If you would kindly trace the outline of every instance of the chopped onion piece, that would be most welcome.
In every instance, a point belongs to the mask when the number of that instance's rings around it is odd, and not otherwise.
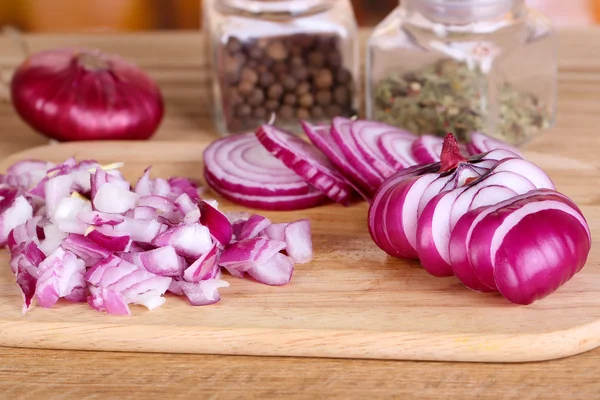
[[[183,275],[184,280],[188,282],[192,282],[196,283],[202,281],[215,278],[219,275],[220,271],[218,264],[220,252],[216,244],[209,251],[204,254],[186,269]]]
[[[285,229],[290,224],[286,223],[279,223],[277,224],[272,224],[265,228],[263,233],[267,238],[284,242],[286,241],[285,236]]]
[[[97,211],[80,211],[77,215],[77,219],[82,222],[89,225],[99,226],[104,225],[117,225],[123,222],[124,220],[123,216],[116,214],[104,213]]]
[[[124,213],[132,208],[136,207],[139,197],[136,193],[131,192],[116,184],[108,182],[103,184],[97,191],[96,194],[93,198],[93,204],[95,209],[102,212],[111,213]]]
[[[120,257],[124,260],[133,264],[141,268],[160,276],[177,277],[182,276],[184,269],[187,265],[184,259],[177,254],[174,247],[170,246],[165,246],[159,248],[147,251],[132,253],[121,253]]]
[[[256,237],[265,229],[272,224],[268,218],[255,214],[254,214],[239,227],[239,232],[236,233],[236,240],[239,241],[247,239],[251,239]]]
[[[61,246],[62,248],[71,252],[84,261],[86,267],[90,267],[96,264],[96,263],[109,257],[114,253],[97,243],[82,235],[75,234],[71,234],[63,240]]]
[[[310,221],[306,219],[293,222],[287,225],[284,232],[286,245],[286,252],[296,263],[303,264],[312,261],[313,255],[313,249],[311,235],[311,228]]]
[[[8,202],[1,201],[0,206],[0,246],[5,246],[7,243],[8,237],[11,231],[16,227],[27,222],[27,220],[33,217],[33,208],[25,198],[24,196],[19,196]]]
[[[291,257],[286,256],[280,253],[278,253],[273,255],[270,259],[255,266],[247,271],[250,276],[259,282],[267,285],[276,286],[284,285],[290,282],[294,269],[294,263]]]
[[[61,298],[69,295],[75,290],[85,287],[84,277],[85,271],[85,265],[83,261],[75,256],[71,251],[66,251],[59,247],[58,249],[39,264],[39,274],[36,285],[36,296],[38,303],[42,307],[51,307]]]
[[[187,224],[170,228],[156,237],[151,243],[155,246],[166,246],[170,245],[174,247],[178,254],[185,258],[196,259],[200,257],[212,248],[212,241],[209,229],[201,224]]]
[[[200,218],[200,223],[201,223],[208,228],[211,234],[222,246],[226,246],[231,242],[233,234],[233,229],[230,220],[220,211],[216,207],[205,201],[201,201],[199,205],[201,213]]]
[[[263,264],[286,247],[285,242],[276,241],[260,237],[257,238],[236,242],[224,250],[219,261],[219,265],[227,269],[233,276],[240,277],[248,270]]]
[[[105,311],[110,314],[129,315],[130,311],[128,305],[132,303],[142,305],[151,310],[164,304],[165,300],[162,296],[167,290],[171,283],[171,278],[159,276],[136,266],[116,256],[111,256],[106,260],[97,264],[89,270],[85,276],[91,295],[88,299],[88,303],[98,311]]]
[[[229,287],[229,283],[219,279],[211,279],[195,283],[182,281],[173,281],[173,284],[178,286],[179,290],[187,297],[192,306],[204,306],[214,304],[220,301],[221,298],[218,289],[226,287]]]

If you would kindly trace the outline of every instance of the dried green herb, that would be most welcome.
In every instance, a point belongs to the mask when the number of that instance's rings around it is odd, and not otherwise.
[[[481,131],[510,143],[521,143],[541,129],[549,127],[551,123],[551,115],[545,107],[533,94],[519,91],[507,84],[498,87],[498,96],[489,96],[488,78],[478,70],[471,70],[466,64],[451,60],[443,60],[425,69],[400,76],[391,76],[379,82],[374,89],[374,119],[421,134],[433,134],[443,137],[450,131],[462,142],[468,141],[470,131]],[[498,104],[491,104],[490,99],[497,99]],[[489,112],[495,109],[499,111]]]

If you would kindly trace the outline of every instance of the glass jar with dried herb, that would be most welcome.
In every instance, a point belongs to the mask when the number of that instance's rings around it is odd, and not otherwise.
[[[359,67],[358,29],[350,0],[205,0],[204,5],[205,27],[211,39],[209,44],[212,64],[216,127],[223,134],[251,131],[264,123],[273,120],[275,125],[293,131],[300,130],[300,120],[318,123],[326,122],[336,116],[355,116],[358,103],[357,86]]]
[[[468,141],[470,132],[479,131],[516,145],[523,144],[553,124],[555,116],[557,79],[556,36],[551,22],[543,16],[525,7],[524,0],[402,0],[400,6],[377,27],[371,37],[368,45],[367,112],[369,118],[395,125],[419,134],[433,134],[442,136],[451,131],[463,142]]]

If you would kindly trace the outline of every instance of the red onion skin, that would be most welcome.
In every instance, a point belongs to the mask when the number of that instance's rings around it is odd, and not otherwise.
[[[164,106],[161,93],[156,84],[140,69],[117,56],[70,49],[59,49],[40,52],[29,58],[16,70],[11,83],[11,93],[13,105],[20,116],[34,129],[48,137],[61,141],[86,140],[147,140],[153,135],[161,121],[164,113]],[[101,67],[96,69],[84,67],[77,58],[83,54],[90,55],[106,62],[107,68]]]
[[[502,295],[515,304],[528,305],[552,293],[569,280],[582,269],[586,262],[591,245],[584,227],[576,218],[564,212],[556,210],[544,210],[524,217],[506,236],[496,254],[494,265],[494,275],[495,281]],[[538,259],[543,258],[544,268],[536,270],[537,264],[531,259]]]

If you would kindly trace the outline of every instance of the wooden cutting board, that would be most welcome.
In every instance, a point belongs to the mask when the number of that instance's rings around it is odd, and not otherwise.
[[[332,205],[304,211],[281,213],[264,213],[276,223],[309,217],[313,226],[315,257],[313,263],[297,266],[292,283],[283,287],[270,287],[224,275],[232,286],[221,290],[222,301],[209,307],[190,307],[184,299],[170,296],[165,306],[153,311],[134,305],[132,317],[110,316],[94,311],[85,304],[74,304],[64,301],[49,310],[34,306],[25,316],[21,314],[22,298],[8,265],[9,257],[5,249],[0,252],[0,346],[123,351],[396,359],[496,362],[516,362],[552,359],[577,354],[600,346],[600,250],[594,245],[588,264],[582,272],[550,297],[526,307],[511,305],[499,295],[473,293],[453,278],[434,278],[422,270],[417,263],[393,259],[387,256],[372,243],[366,227],[367,204],[358,204],[348,208]],[[72,155],[80,159],[92,158],[104,163],[123,161],[127,164],[123,171],[130,180],[136,179],[147,165],[153,164],[153,176],[180,175],[202,180],[202,152],[207,143],[131,142],[73,143],[36,148],[5,159],[0,166],[1,172],[18,159],[33,158],[59,162]],[[600,234],[600,174],[595,167],[572,160],[529,152],[528,157],[548,171],[560,190],[573,198],[581,207],[589,222],[594,238]],[[226,210],[241,209],[223,200],[220,205]],[[208,190],[206,197],[215,196]]]

